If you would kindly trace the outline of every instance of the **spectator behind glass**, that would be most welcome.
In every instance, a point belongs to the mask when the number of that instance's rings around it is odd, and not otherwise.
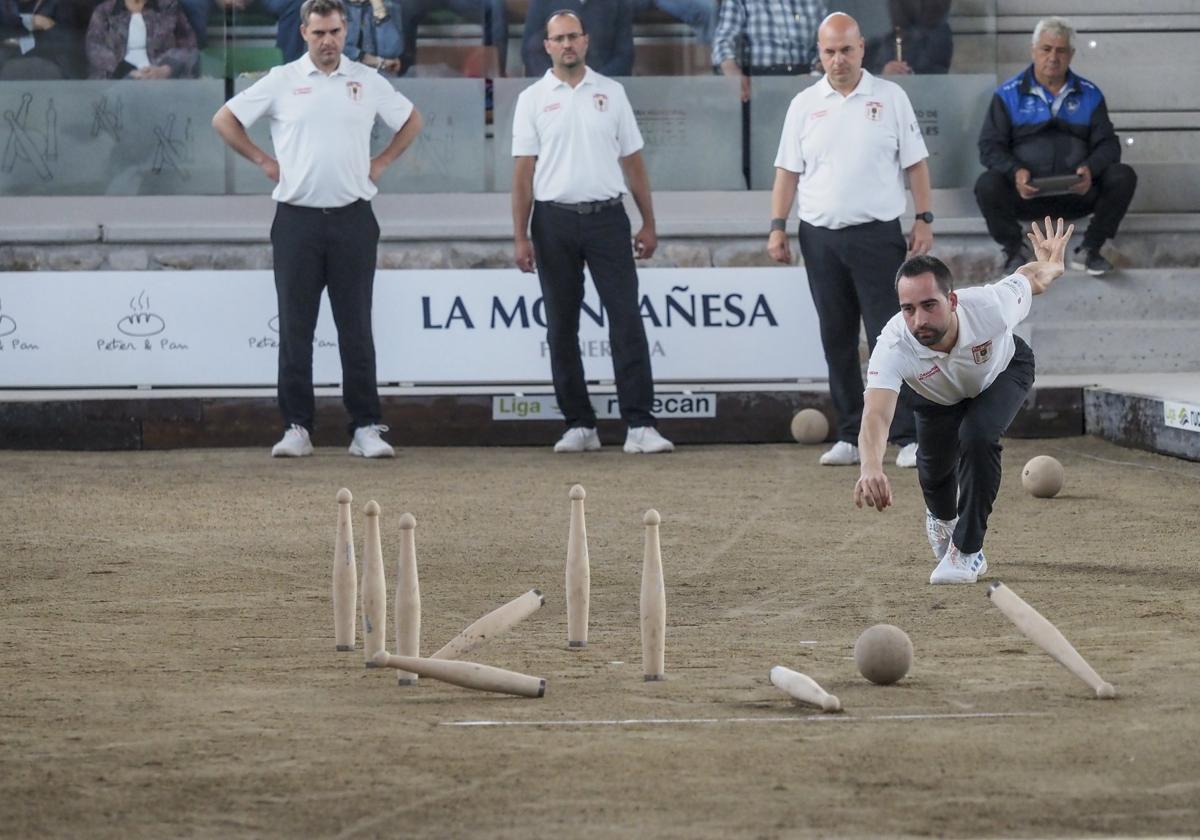
[[[952,33],[947,18],[952,0],[889,0],[888,4],[893,30],[870,38],[867,43],[864,65],[870,72],[877,74],[944,74],[949,72],[953,53]]]
[[[632,9],[631,0],[607,0],[587,2],[583,0],[531,0],[524,26],[522,51],[526,77],[542,76],[551,68],[551,60],[545,49],[546,23],[550,16],[561,11],[571,11],[581,21],[588,38],[586,65],[608,77],[632,75],[633,55]]]
[[[816,35],[819,26],[827,11],[826,0],[723,0],[713,41],[712,60],[714,68],[723,75],[740,79],[742,102],[750,102],[750,77],[773,75],[807,75],[817,59]]]
[[[403,67],[405,73],[417,62],[417,34],[419,26],[426,16],[432,12],[449,10],[465,20],[481,25],[484,49],[495,47],[495,73],[501,76],[506,75],[506,63],[508,47],[508,19],[504,0],[401,0],[400,6],[403,19],[402,31],[404,36]],[[493,76],[489,62],[481,69],[483,75]]]
[[[86,37],[86,52],[90,68],[88,77],[104,79],[162,79],[194,76],[198,56],[195,36],[180,6],[173,0],[104,0],[93,13]]]
[[[203,50],[208,44],[208,26],[209,18],[214,8],[222,10],[228,8],[233,10],[235,14],[244,11],[251,0],[178,0],[188,21],[191,26],[196,37],[198,47]]]
[[[703,44],[711,44],[717,13],[717,0],[633,0],[633,12],[638,15],[653,6],[668,15],[686,24],[692,28],[697,39]]]
[[[351,59],[390,75],[394,75],[400,72],[403,42],[400,24],[400,8],[394,0],[385,4],[385,0],[347,0],[345,7],[346,37],[343,54]]]
[[[0,79],[42,79],[71,78],[79,75],[77,56],[81,53],[79,37],[72,37],[69,10],[57,0],[0,0]]]
[[[300,30],[300,8],[303,0],[263,0],[263,5],[277,20],[276,44],[281,52],[284,63],[289,63],[298,59],[308,51]]]

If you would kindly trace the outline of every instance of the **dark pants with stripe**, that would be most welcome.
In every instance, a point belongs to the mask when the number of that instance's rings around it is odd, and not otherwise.
[[[578,336],[584,290],[584,265],[589,270],[607,318],[615,384],[622,417],[630,427],[656,426],[652,413],[653,381],[648,344],[639,308],[638,281],[631,243],[632,236],[629,218],[620,203],[586,215],[545,202],[535,202],[530,226],[546,317],[552,377],[557,401],[568,427],[596,427],[596,415],[588,394]]]
[[[905,258],[907,247],[898,219],[886,222],[872,222],[834,230],[800,222],[799,243],[804,260],[812,296],[819,318],[822,344],[828,367],[831,398],[837,417],[837,439],[857,445],[863,409],[864,386],[859,351],[860,322],[865,325],[868,347],[873,351],[876,340],[885,325],[900,309],[894,281],[896,272]],[[907,389],[903,388],[888,438],[901,446],[915,440],[914,422]]]
[[[315,418],[312,366],[314,333],[318,317],[322,290],[327,289],[337,333],[343,380],[343,402],[351,419],[349,430],[381,422],[371,318],[373,285],[379,229],[369,202],[360,200],[345,207],[327,210],[278,203],[271,234],[279,316],[278,403],[285,425],[298,424],[312,431]]]
[[[1110,166],[1093,183],[1091,189],[1084,195],[1059,195],[1023,200],[1016,190],[1013,180],[1006,174],[990,170],[983,173],[976,182],[975,191],[978,206],[986,221],[989,234],[1008,254],[1015,254],[1025,241],[1019,220],[1041,220],[1046,217],[1074,219],[1093,214],[1083,241],[1085,250],[1098,250],[1107,240],[1116,237],[1119,226],[1129,207],[1136,188],[1137,179],[1135,171],[1128,165],[1118,163]]]
[[[1033,352],[1021,338],[1015,337],[1016,351],[1008,366],[991,385],[976,397],[948,406],[937,404],[914,393],[911,397],[914,405],[918,445],[917,469],[927,508],[938,518],[948,521],[958,517],[952,541],[963,552],[972,553],[982,549],[988,519],[1001,483],[1001,455],[1003,448],[999,441],[1025,400],[1034,380],[1035,365]]]

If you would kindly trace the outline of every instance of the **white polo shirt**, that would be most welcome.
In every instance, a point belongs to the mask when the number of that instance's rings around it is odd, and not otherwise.
[[[890,221],[900,217],[906,208],[904,169],[929,157],[919,124],[906,93],[895,83],[877,78],[864,69],[858,86],[845,98],[831,87],[827,77],[797,94],[789,105],[774,166],[799,174],[798,194],[799,218],[813,225],[833,229],[875,221]]]
[[[535,200],[573,203],[599,201],[618,197],[627,191],[619,159],[639,151],[644,145],[631,105],[621,84],[588,68],[581,82],[574,88],[557,78],[551,70],[519,94],[514,116],[512,156],[537,156],[533,187]]]
[[[884,326],[868,364],[867,388],[881,388],[899,392],[903,382],[926,399],[942,405],[952,405],[977,396],[990,386],[1011,361],[1015,352],[1013,328],[1029,314],[1032,294],[1028,279],[1023,274],[1013,274],[996,283],[957,291],[959,331],[955,346],[946,354],[924,346],[908,331],[902,312],[897,314]]]
[[[271,135],[281,177],[271,196],[277,201],[300,206],[328,208],[345,206],[361,199],[369,200],[379,191],[370,178],[370,134],[377,115],[395,132],[406,123],[415,106],[376,71],[342,56],[338,68],[328,76],[318,70],[307,53],[298,60],[272,68],[268,74],[226,104],[246,128],[265,114],[270,118]]]

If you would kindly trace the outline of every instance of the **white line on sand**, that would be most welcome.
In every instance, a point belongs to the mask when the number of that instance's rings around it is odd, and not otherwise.
[[[726,718],[674,718],[574,720],[540,720],[518,721],[487,720],[445,721],[439,725],[459,727],[495,727],[518,726],[539,727],[636,726],[718,724],[743,724],[811,722],[848,723],[878,721],[968,720],[981,719],[1051,717],[1051,713],[1033,712],[979,712],[975,713],[931,713],[864,715],[860,716],[819,714],[799,716],[732,717]]]

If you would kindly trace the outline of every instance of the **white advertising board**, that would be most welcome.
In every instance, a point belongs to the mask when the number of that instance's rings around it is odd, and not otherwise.
[[[275,384],[278,339],[274,282],[271,271],[21,272],[0,274],[0,387],[267,386]],[[378,271],[375,280],[374,323],[378,377],[381,383],[434,384],[544,383],[550,380],[544,313],[537,277],[507,270]],[[720,269],[645,269],[639,272],[642,313],[657,381],[740,381],[824,378],[826,374],[816,318],[802,268]],[[588,379],[612,380],[607,316],[589,279],[581,321],[580,340]],[[325,298],[314,340],[314,380],[319,384],[340,382],[337,336]]]

